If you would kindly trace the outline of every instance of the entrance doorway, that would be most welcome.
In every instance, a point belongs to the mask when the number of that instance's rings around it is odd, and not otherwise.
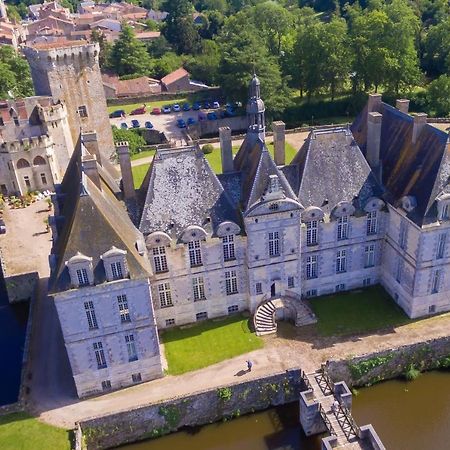
[[[275,284],[274,282],[271,286],[271,297],[275,297],[276,293],[275,288]]]

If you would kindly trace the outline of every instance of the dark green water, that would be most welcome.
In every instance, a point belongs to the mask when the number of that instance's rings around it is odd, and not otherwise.
[[[361,425],[372,423],[388,450],[450,450],[450,372],[430,372],[409,383],[398,380],[381,383],[372,387],[361,389],[353,401],[353,413],[357,423]],[[228,422],[205,426],[195,431],[187,432],[180,432],[158,439],[121,447],[128,450],[174,450],[178,449],[199,450],[320,450],[320,441],[318,437],[309,438],[305,437],[298,423],[298,413],[296,403],[239,418]]]

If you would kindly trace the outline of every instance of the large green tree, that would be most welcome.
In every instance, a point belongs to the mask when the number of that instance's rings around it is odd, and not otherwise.
[[[442,75],[438,78],[429,84],[426,97],[430,109],[435,115],[443,117],[448,117],[450,114],[450,76],[446,75]]]
[[[99,30],[94,29],[91,34],[91,41],[99,43],[100,50],[99,57],[99,64],[101,69],[108,67],[110,63],[111,48],[111,44],[107,40],[103,32]]]
[[[123,24],[119,38],[114,44],[111,50],[110,57],[109,67],[119,75],[128,75],[132,74],[141,75],[148,75],[152,70],[153,65],[150,57],[146,50],[146,46],[136,38],[132,29],[129,25]]]
[[[423,48],[424,50],[422,60],[423,67],[429,76],[438,76],[449,71],[450,67],[450,17],[447,17],[446,19],[436,25],[429,28],[427,33],[423,42]]]
[[[16,50],[9,46],[0,46],[0,98],[12,97],[24,97],[32,95],[34,91],[30,73],[30,69],[26,60],[14,51]]]

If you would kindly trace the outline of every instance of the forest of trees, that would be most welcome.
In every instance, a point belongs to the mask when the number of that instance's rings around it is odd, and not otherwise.
[[[229,100],[245,100],[248,81],[255,69],[261,79],[263,96],[270,114],[276,117],[299,101],[306,102],[319,98],[337,101],[344,96],[353,97],[372,91],[382,92],[388,96],[406,95],[420,108],[434,115],[450,115],[450,8],[447,0],[362,0],[351,4],[336,0],[195,0],[152,0],[145,0],[144,6],[168,10],[169,16],[163,24],[147,21],[149,29],[161,29],[162,36],[147,45],[136,40],[132,27],[124,26],[120,37],[111,47],[99,32],[93,36],[101,45],[101,67],[127,78],[143,75],[159,78],[182,65],[197,79],[211,85],[220,85]],[[193,15],[196,11],[201,13],[200,24],[194,22]]]

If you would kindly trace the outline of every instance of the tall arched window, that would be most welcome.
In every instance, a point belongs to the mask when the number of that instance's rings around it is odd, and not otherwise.
[[[45,159],[41,156],[39,156],[39,155],[35,157],[33,161],[33,165],[37,166],[38,165],[46,165],[46,163]]]
[[[17,168],[20,169],[30,167],[30,165],[28,161],[26,159],[22,158],[17,161]]]

